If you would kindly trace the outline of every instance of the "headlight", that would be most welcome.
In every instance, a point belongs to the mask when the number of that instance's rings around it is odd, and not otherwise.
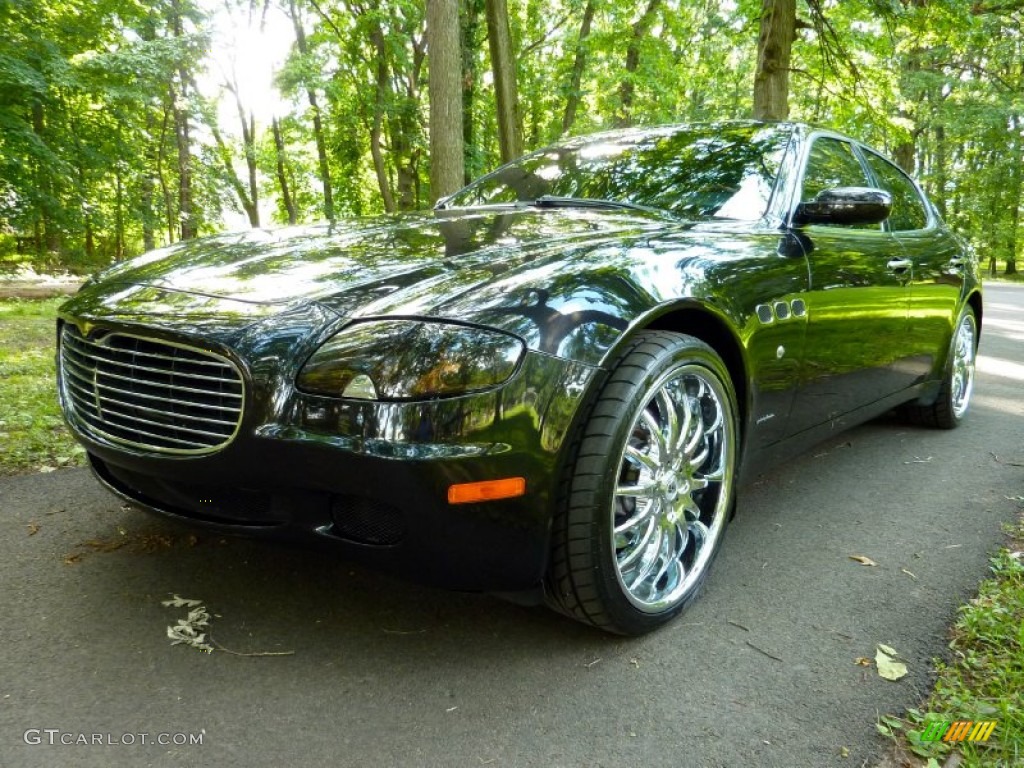
[[[344,329],[326,342],[313,354],[300,371],[297,381],[299,389],[312,394],[363,399],[409,400],[451,396],[487,389],[501,384],[513,375],[524,352],[524,345],[519,339],[508,334],[449,323],[411,320],[376,320],[357,323]]]

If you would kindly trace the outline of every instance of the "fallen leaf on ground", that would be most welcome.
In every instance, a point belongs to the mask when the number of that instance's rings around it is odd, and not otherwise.
[[[892,681],[897,681],[906,675],[908,671],[906,665],[898,660],[898,653],[890,647],[879,643],[876,647],[875,663],[879,674],[882,678]]]
[[[906,465],[918,463],[930,463],[933,459],[932,455],[922,460],[920,457],[915,456],[912,460],[902,462]]]
[[[851,555],[848,559],[855,561],[864,566],[874,567],[879,564],[870,558],[863,555]]]
[[[200,606],[203,602],[200,600],[189,599],[183,598],[176,594],[173,594],[172,599],[161,601],[161,604],[166,607],[193,607]]]
[[[30,536],[35,535],[39,531],[40,527],[39,525],[31,521],[27,526],[28,534]]]
[[[76,553],[77,554],[69,554],[65,556],[63,562],[68,565],[71,565],[80,562],[81,558],[81,555]]]
[[[917,578],[915,574],[908,570],[904,568],[901,568],[901,572],[911,577],[912,579],[917,580]]]
[[[870,659],[866,657],[857,657],[854,661],[855,664],[861,666],[871,666],[872,663]]]

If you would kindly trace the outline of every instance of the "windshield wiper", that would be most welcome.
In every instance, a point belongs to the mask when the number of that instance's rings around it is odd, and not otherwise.
[[[635,203],[605,199],[543,195],[533,200],[521,201],[520,205],[534,206],[543,208],[548,207],[552,208],[561,207],[620,209],[637,210],[664,216],[671,216],[670,212],[653,207]]]

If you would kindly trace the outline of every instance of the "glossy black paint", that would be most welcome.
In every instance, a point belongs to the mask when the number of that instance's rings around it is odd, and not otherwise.
[[[89,452],[98,477],[118,493],[165,514],[234,531],[326,542],[350,556],[418,579],[466,589],[521,590],[537,586],[546,567],[549,529],[558,487],[584,407],[631,335],[644,328],[670,329],[695,336],[711,344],[726,361],[741,401],[742,474],[748,476],[828,435],[910,399],[935,397],[957,312],[969,300],[982,312],[977,263],[962,241],[943,226],[929,203],[921,230],[893,232],[887,224],[864,229],[800,223],[804,169],[815,140],[842,138],[799,125],[728,124],[700,130],[770,135],[777,178],[757,193],[765,208],[754,216],[685,218],[637,208],[537,205],[460,208],[286,230],[226,235],[172,246],[109,269],[60,308],[61,322],[76,323],[84,333],[120,331],[208,349],[235,361],[246,383],[247,403],[237,439],[217,453],[186,459],[130,451],[99,440],[69,423]],[[423,400],[365,401],[302,392],[295,382],[315,352],[353,322],[396,319],[443,322],[515,336],[526,350],[508,382],[468,394]],[[449,484],[513,476],[527,478],[527,496],[451,507],[445,498]],[[397,517],[389,539],[352,536],[345,513]],[[859,143],[848,143],[864,172],[863,188],[883,188]]]
[[[840,187],[822,191],[811,200],[800,204],[794,216],[794,223],[800,226],[811,224],[840,225],[879,224],[885,221],[891,213],[892,201],[891,195],[883,190],[861,187]]]

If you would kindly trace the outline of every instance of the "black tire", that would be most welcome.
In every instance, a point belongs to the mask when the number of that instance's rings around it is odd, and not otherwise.
[[[563,478],[559,510],[552,526],[552,556],[544,592],[549,606],[577,620],[616,634],[639,635],[661,626],[685,609],[698,595],[721,541],[734,501],[739,434],[735,391],[726,367],[713,349],[694,337],[661,331],[639,333],[629,344],[597,394],[570,450],[574,451]]]
[[[904,407],[904,413],[912,423],[932,428],[949,429],[957,427],[967,414],[973,389],[975,374],[975,363],[978,338],[976,317],[972,307],[965,305],[958,318],[951,339],[950,346],[944,366],[944,372],[938,395],[933,403],[926,405],[911,403]]]

